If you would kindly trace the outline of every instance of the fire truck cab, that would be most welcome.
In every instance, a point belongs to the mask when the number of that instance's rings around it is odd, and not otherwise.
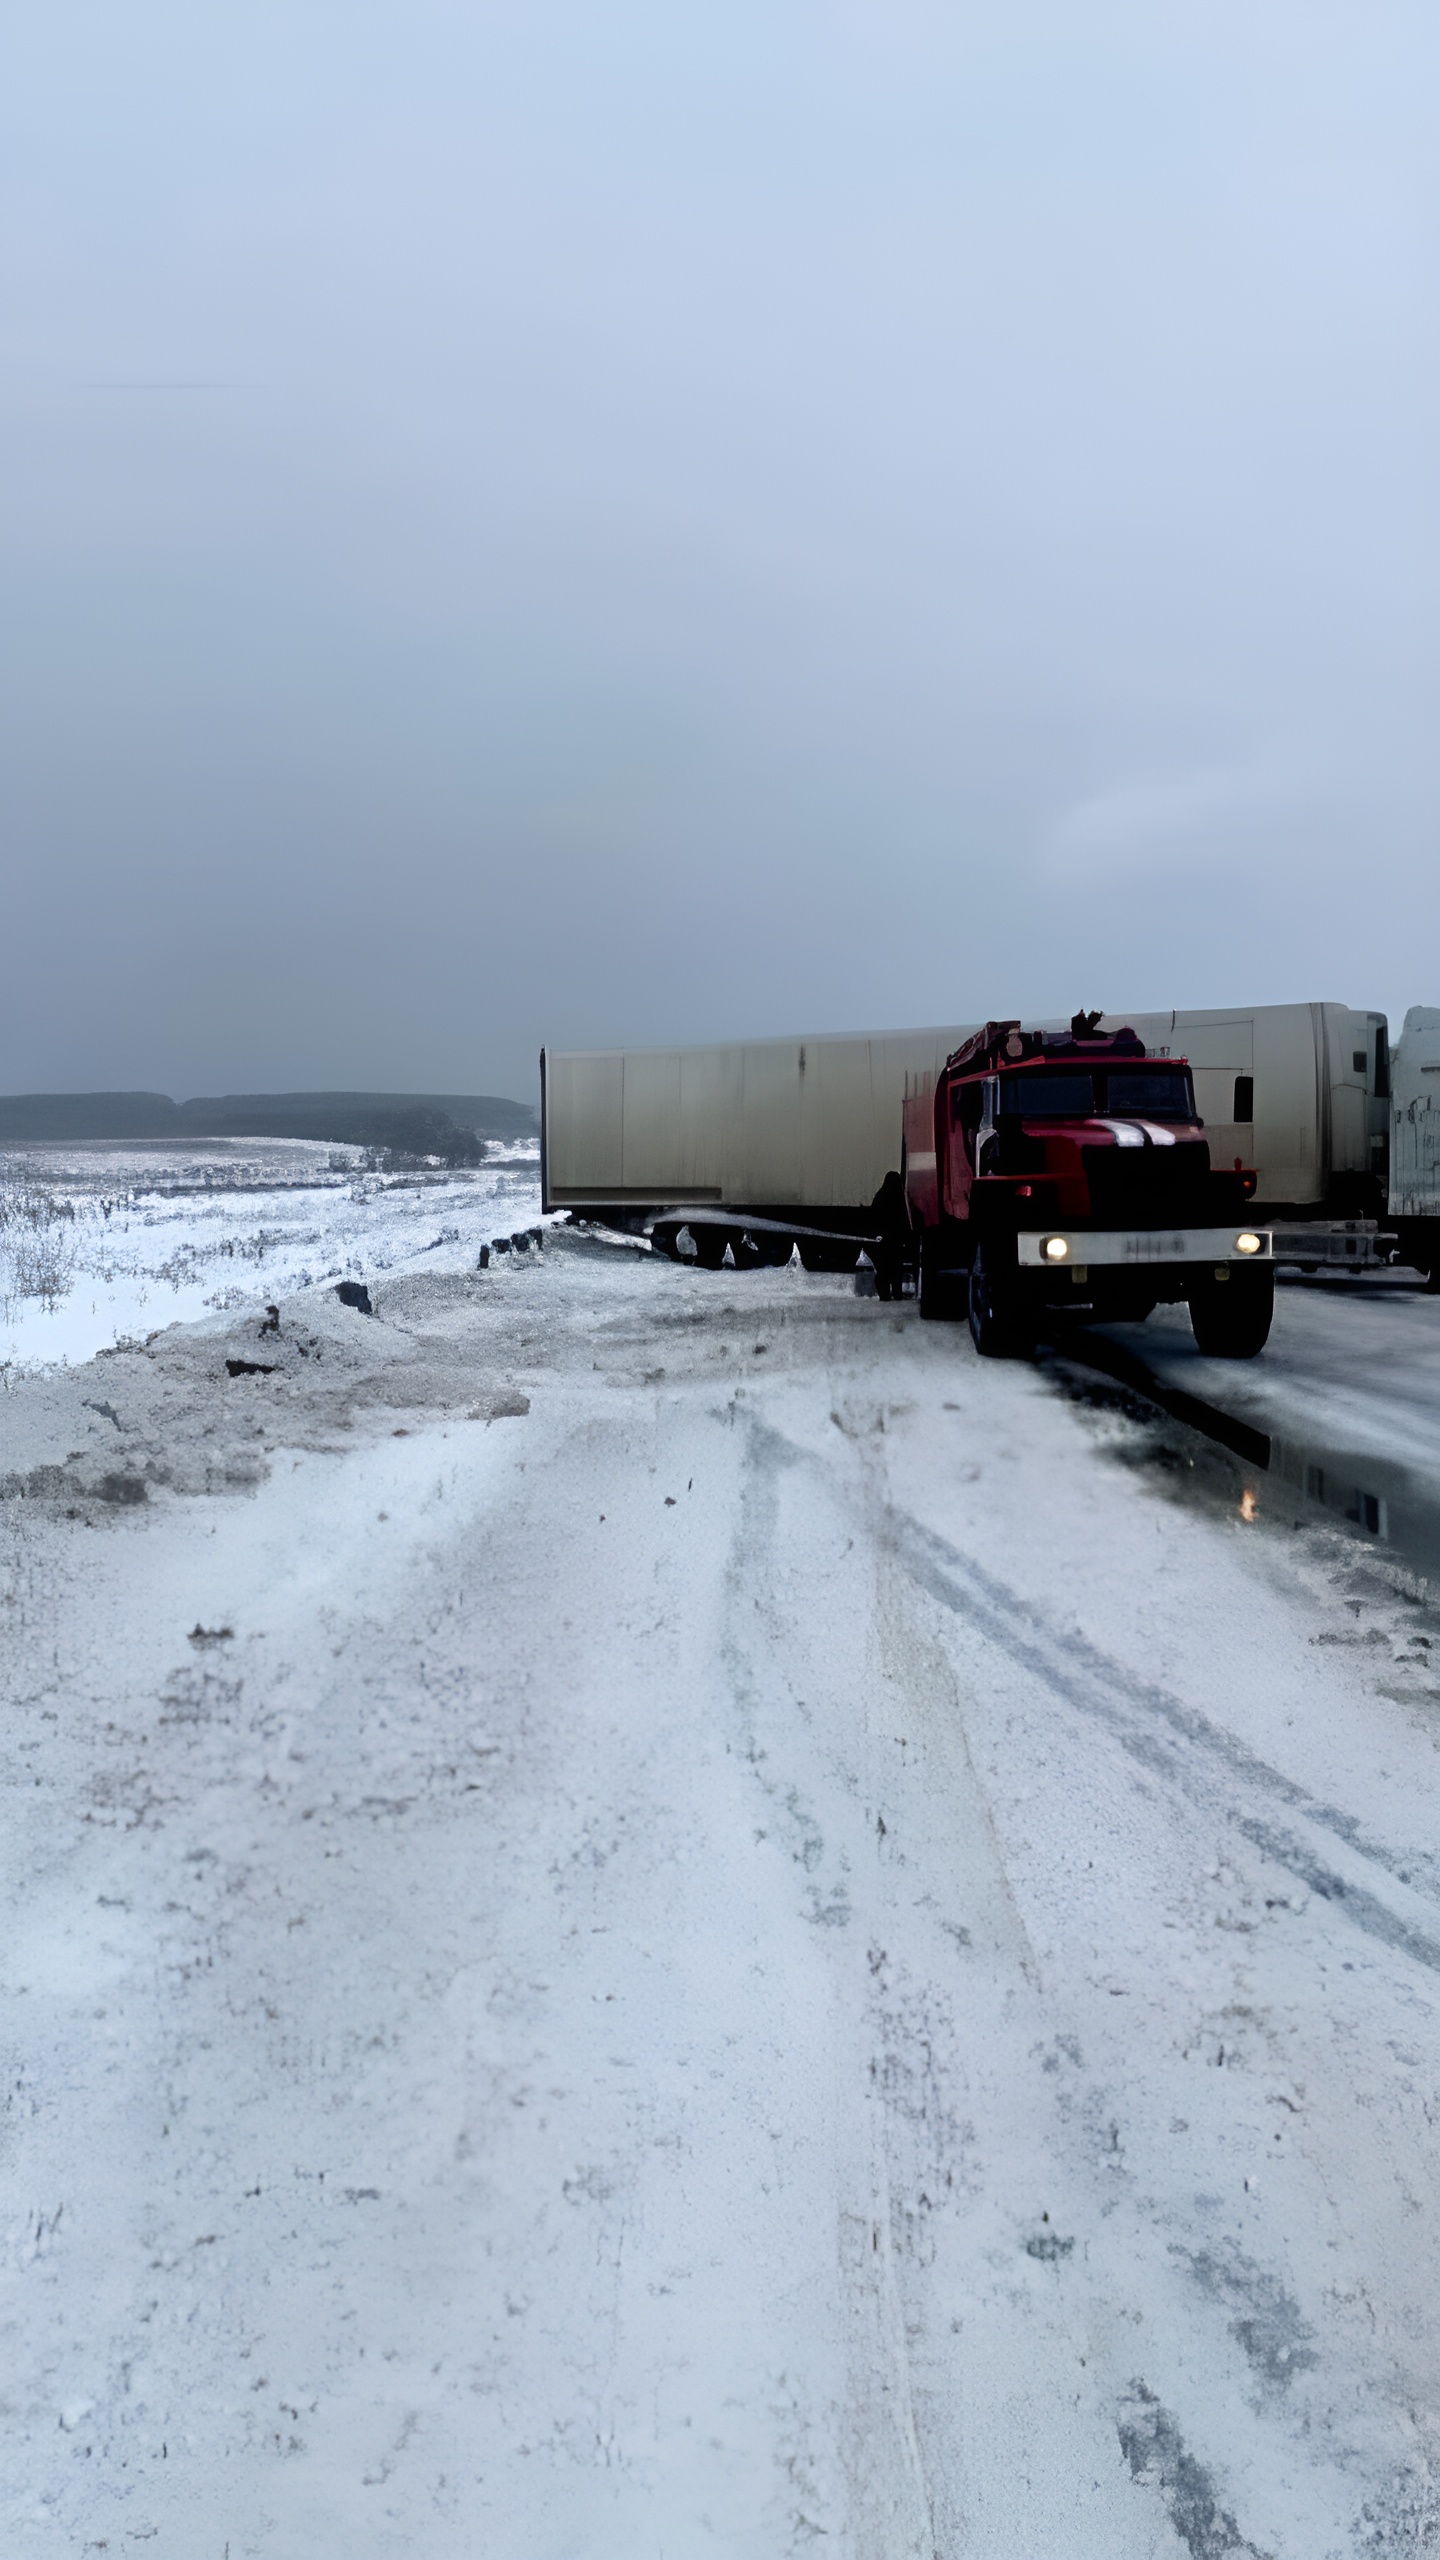
[[[922,1315],[968,1317],[977,1348],[988,1356],[1013,1351],[1061,1311],[1093,1321],[1143,1321],[1161,1300],[1185,1300],[1198,1348],[1222,1357],[1253,1357],[1265,1346],[1273,1313],[1274,1271],[1269,1233],[1246,1222],[1256,1176],[1241,1165],[1213,1167],[1186,1060],[1151,1056],[1132,1028],[1100,1032],[1096,1015],[1077,1014],[1066,1033],[1027,1030],[1017,1021],[991,1021],[953,1053],[936,1079],[917,1078],[904,1103],[904,1189]]]

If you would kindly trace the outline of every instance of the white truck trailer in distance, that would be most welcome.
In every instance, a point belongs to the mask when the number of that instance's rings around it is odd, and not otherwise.
[[[1428,1273],[1432,1288],[1440,1287],[1440,1010],[1413,1006],[1406,1013],[1402,1035],[1393,1052],[1389,1180],[1389,1210],[1403,1259]]]

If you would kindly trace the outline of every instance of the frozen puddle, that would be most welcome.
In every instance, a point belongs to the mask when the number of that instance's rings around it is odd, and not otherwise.
[[[1423,1478],[1411,1467],[1373,1451],[1359,1452],[1263,1429],[1254,1422],[1174,1382],[1185,1373],[1179,1360],[1152,1364],[1129,1342],[1075,1328],[1052,1338],[1059,1357],[1097,1371],[1141,1395],[1165,1413],[1226,1449],[1251,1473],[1254,1505],[1282,1501],[1327,1514],[1388,1547],[1424,1575],[1440,1569],[1440,1442],[1437,1446],[1437,1474]],[[1240,1393],[1236,1399],[1256,1411],[1255,1399]]]

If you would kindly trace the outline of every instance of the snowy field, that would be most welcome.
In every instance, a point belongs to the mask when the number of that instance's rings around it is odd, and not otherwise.
[[[85,1361],[103,1349],[174,1323],[332,1282],[418,1268],[473,1269],[481,1242],[531,1223],[539,1211],[539,1159],[533,1145],[492,1146],[483,1169],[385,1173],[369,1168],[364,1150],[302,1140],[208,1140],[26,1147],[0,1155],[0,1365]]]
[[[90,1364],[11,1373],[1,1400],[6,1665],[8,2114],[3,2547],[18,2556],[145,2550],[160,2560],[791,2560],[1414,2560],[1440,2549],[1440,2288],[1434,2203],[1440,2064],[1440,1624],[1422,1580],[1339,1523],[1260,1501],[1238,1463],[1057,1366],[976,1362],[966,1335],[800,1272],[707,1276],[567,1235],[487,1273],[396,1252],[370,1322],[317,1286],[284,1295],[278,1336],[224,1306]]]

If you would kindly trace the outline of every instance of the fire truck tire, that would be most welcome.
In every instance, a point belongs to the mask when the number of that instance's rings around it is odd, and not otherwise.
[[[966,1307],[966,1285],[964,1275],[941,1267],[939,1259],[939,1238],[932,1229],[922,1236],[919,1260],[918,1289],[919,1311],[922,1319],[948,1321],[962,1320]]]
[[[976,1349],[982,1357],[1011,1357],[1025,1348],[1023,1327],[1020,1321],[1012,1275],[995,1270],[987,1258],[983,1244],[977,1247],[969,1281],[969,1326]]]
[[[1191,1273],[1188,1290],[1191,1324],[1197,1347],[1205,1355],[1226,1358],[1254,1358],[1264,1349],[1273,1321],[1275,1285],[1273,1267],[1247,1269],[1231,1266],[1227,1280],[1220,1280],[1209,1269]]]

